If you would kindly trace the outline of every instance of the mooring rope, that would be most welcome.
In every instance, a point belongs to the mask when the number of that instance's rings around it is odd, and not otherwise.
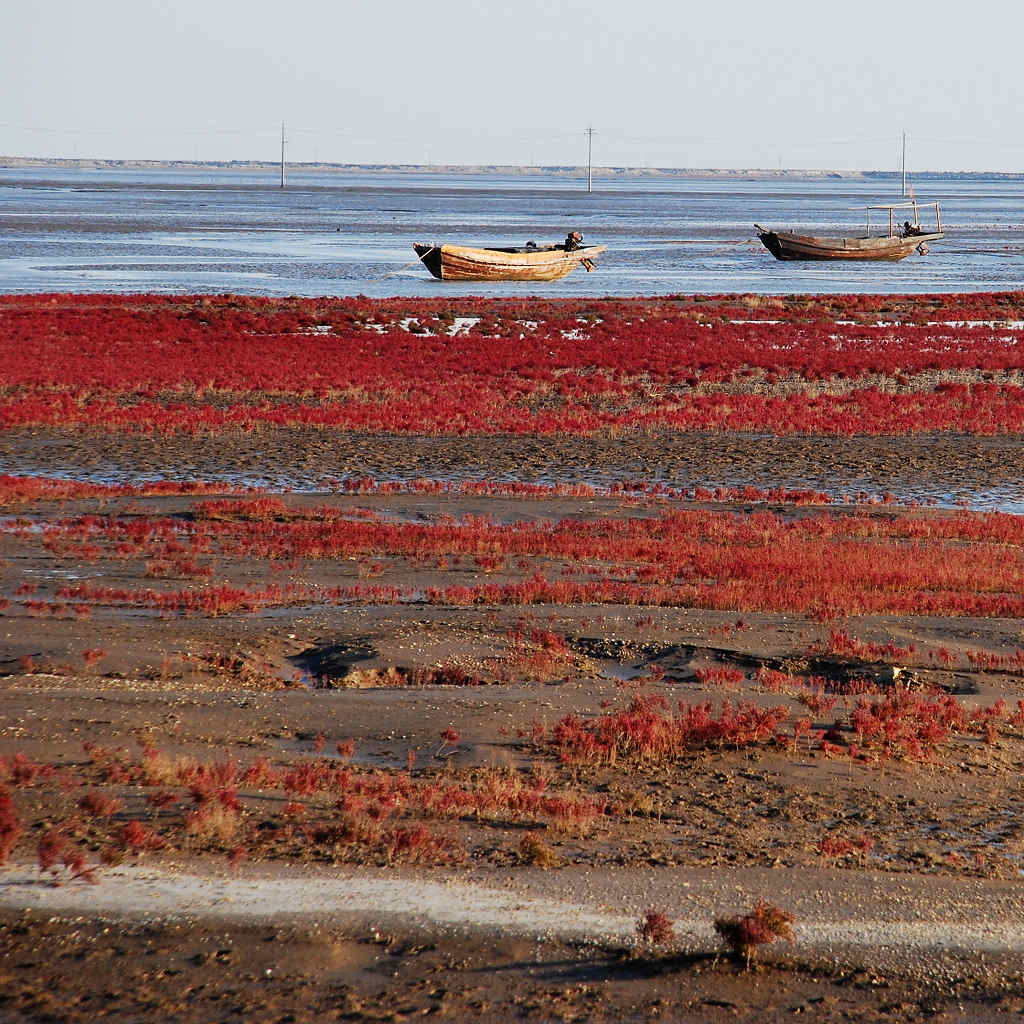
[[[704,239],[672,239],[653,242],[650,244],[673,245],[701,245],[712,244],[718,240],[723,244],[740,244],[750,239],[717,240],[712,238],[706,238]]]
[[[748,239],[733,241],[726,243],[725,247],[715,250],[707,255],[712,257],[730,252],[732,248],[739,246],[758,247],[762,244],[759,240]]]
[[[652,241],[647,244],[653,248],[680,245],[690,245],[697,246],[714,244],[719,241],[721,246],[706,255],[715,256],[726,253],[733,247],[746,245],[755,247],[761,243],[756,239],[745,238],[743,239],[722,240],[710,239],[681,239]]]
[[[406,264],[389,273],[379,277],[366,279],[369,283],[382,281],[399,274],[410,267],[422,261],[423,258],[439,247],[433,244],[422,256],[418,256],[413,260]]]

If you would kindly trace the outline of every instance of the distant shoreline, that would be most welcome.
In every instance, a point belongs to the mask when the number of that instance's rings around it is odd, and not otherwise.
[[[705,179],[710,178],[768,180],[802,179],[889,180],[900,178],[902,172],[890,170],[857,171],[853,170],[689,168],[602,166],[593,168],[593,174],[600,178],[649,177]],[[38,168],[82,170],[184,170],[277,173],[281,164],[270,161],[215,161],[54,158],[0,156],[0,170]],[[308,172],[347,174],[388,173],[424,173],[579,177],[587,173],[587,167],[568,165],[522,166],[516,165],[398,164],[347,164],[323,162],[286,162],[287,173]],[[924,171],[914,170],[913,180],[959,180],[979,177],[1010,181],[1024,181],[1024,172],[976,171]]]

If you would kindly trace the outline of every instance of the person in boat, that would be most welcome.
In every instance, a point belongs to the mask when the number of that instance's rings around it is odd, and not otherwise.
[[[905,237],[921,235],[924,233],[919,226],[910,224],[909,220],[905,220],[903,227],[903,232]]]
[[[571,231],[567,234],[563,249],[567,252],[571,252],[576,250],[582,248],[583,234],[578,231]]]

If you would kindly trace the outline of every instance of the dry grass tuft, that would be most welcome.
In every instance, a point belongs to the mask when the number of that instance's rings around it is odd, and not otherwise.
[[[522,863],[547,869],[561,866],[562,861],[554,851],[533,832],[527,832],[520,843],[519,852]]]

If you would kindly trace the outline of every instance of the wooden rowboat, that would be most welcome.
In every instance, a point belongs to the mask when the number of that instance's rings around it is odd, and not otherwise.
[[[757,234],[765,246],[778,260],[901,260],[919,248],[922,244],[943,238],[942,233],[887,237],[869,237],[839,238],[808,236],[760,229]]]
[[[605,245],[587,246],[567,251],[564,245],[487,248],[479,248],[446,244],[430,245],[414,243],[414,250],[435,278],[448,281],[550,281],[562,279],[582,262],[588,271],[592,268],[592,259],[607,250]]]
[[[903,259],[916,250],[923,255],[928,251],[927,243],[943,239],[938,204],[934,203],[936,215],[936,231],[928,233],[919,228],[918,205],[916,200],[911,203],[867,207],[868,214],[867,231],[870,232],[870,210],[889,210],[889,235],[866,235],[854,237],[821,237],[769,230],[755,224],[758,236],[766,248],[779,260],[864,260],[895,261]],[[903,229],[894,224],[893,210],[912,206],[914,210],[914,226],[905,221]]]

